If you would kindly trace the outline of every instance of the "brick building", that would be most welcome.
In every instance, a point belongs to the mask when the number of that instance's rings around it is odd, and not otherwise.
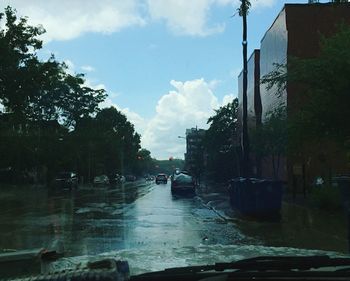
[[[296,97],[301,94],[297,84],[288,83],[286,89],[281,96],[277,96],[275,88],[267,90],[265,85],[256,86],[258,81],[257,76],[262,77],[275,69],[274,63],[286,64],[291,57],[307,58],[316,57],[319,53],[321,36],[329,36],[335,33],[340,23],[350,24],[350,3],[316,3],[314,4],[286,4],[276,18],[261,40],[260,52],[255,49],[248,62],[248,129],[256,125],[261,117],[263,123],[267,112],[274,110],[278,105],[283,103],[287,105],[287,113],[291,114],[298,109],[295,103]],[[290,156],[283,160],[280,178],[287,180],[296,189],[302,190],[310,183],[315,176],[320,175],[326,177],[330,174],[345,173],[348,168],[345,153],[332,144],[326,144],[331,151],[332,159],[326,159],[322,151],[326,145],[321,143],[319,147],[310,147],[307,154]],[[266,160],[262,165],[262,176],[272,177],[271,164]],[[242,74],[239,78],[239,99],[242,100]],[[261,107],[258,106],[261,101]]]
[[[205,155],[203,144],[203,140],[205,135],[206,130],[202,129],[194,128],[186,129],[186,142],[185,165],[185,169],[195,175],[199,174],[202,172],[205,165],[205,159],[204,155]]]

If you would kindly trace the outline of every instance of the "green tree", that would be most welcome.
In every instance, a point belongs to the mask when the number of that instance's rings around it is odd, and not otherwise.
[[[239,173],[239,164],[238,166],[239,156],[237,152],[237,148],[234,144],[235,135],[239,132],[237,130],[238,100],[237,98],[230,103],[215,110],[215,114],[209,118],[207,122],[210,126],[206,133],[204,141],[204,146],[208,156],[208,164],[209,168],[213,174],[214,178],[219,179],[227,179],[233,176],[237,176]]]
[[[251,140],[252,146],[252,150],[258,158],[263,159],[269,157],[271,158],[271,162],[273,169],[274,177],[279,179],[279,174],[281,161],[281,157],[286,155],[288,134],[287,123],[287,115],[285,106],[279,106],[274,110],[268,113],[265,120],[263,124],[254,130],[253,129]]]
[[[23,170],[43,168],[53,164],[57,156],[55,152],[58,145],[62,146],[62,136],[66,135],[63,139],[67,141],[67,128],[73,129],[79,119],[94,115],[99,111],[98,104],[104,100],[106,96],[104,90],[96,90],[86,87],[83,74],[71,75],[67,73],[67,65],[59,62],[52,56],[46,61],[39,60],[37,53],[42,47],[42,41],[37,37],[46,31],[40,26],[36,27],[28,25],[27,18],[18,18],[14,9],[8,6],[0,16],[0,102],[5,108],[6,112],[0,115],[2,122],[0,135],[3,141],[0,147],[3,158],[1,165],[14,167],[20,174]],[[66,158],[67,162],[69,157],[67,153]]]
[[[92,89],[86,86],[83,74],[71,75],[67,73],[67,66],[63,63],[58,63],[52,55],[47,61],[40,61],[36,52],[42,48],[42,41],[37,38],[46,31],[41,26],[35,27],[28,25],[26,17],[17,18],[16,13],[11,7],[6,7],[4,13],[0,13],[0,27],[5,20],[5,27],[0,29],[0,101],[10,113],[11,111],[14,116],[13,121],[17,121],[17,123],[26,123],[29,121],[38,121],[42,120],[49,121],[56,120],[61,122],[64,121],[67,127],[74,125],[78,119],[98,112],[98,104],[106,98],[105,91],[101,89],[97,90]]]
[[[150,173],[153,165],[153,161],[151,156],[151,152],[149,150],[142,148],[137,153],[137,160],[134,169],[135,174],[140,175],[142,175],[146,173]]]
[[[32,78],[31,67],[37,59],[36,55],[36,51],[42,47],[42,42],[36,37],[44,32],[43,28],[28,26],[26,18],[17,19],[15,12],[11,7],[7,7],[4,13],[0,13],[0,26],[2,26],[5,17],[5,25],[0,30],[0,100],[3,105],[14,112],[17,119],[24,119],[26,109],[29,104],[29,98],[32,92],[31,85]]]
[[[87,117],[80,119],[75,128],[71,133],[71,141],[72,147],[70,150],[74,158],[78,160],[77,168],[81,175],[84,175],[85,179],[91,180],[94,175],[105,173],[109,174],[118,172],[122,174],[132,172],[138,168],[138,156],[146,154],[144,151],[139,151],[140,147],[140,135],[134,130],[134,126],[128,121],[125,115],[113,107],[103,109],[94,117]]]

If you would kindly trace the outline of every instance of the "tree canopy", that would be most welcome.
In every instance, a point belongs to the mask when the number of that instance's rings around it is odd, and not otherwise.
[[[58,170],[72,170],[89,179],[98,173],[133,172],[142,173],[145,167],[140,164],[149,165],[150,153],[144,150],[140,150],[140,136],[136,131],[125,115],[113,107],[101,109],[99,104],[105,100],[107,95],[104,89],[94,89],[87,86],[84,75],[80,73],[71,75],[65,62],[60,62],[52,55],[46,60],[39,59],[38,52],[44,45],[39,38],[45,31],[42,26],[30,26],[26,17],[18,18],[14,9],[8,6],[0,16],[0,104],[5,108],[0,114],[0,168],[11,167],[19,173],[30,171],[37,175],[41,174],[48,178],[52,177]]]
[[[209,173],[212,173],[214,178],[223,180],[239,174],[239,155],[237,149],[234,145],[234,140],[235,136],[238,132],[237,130],[238,118],[238,99],[236,98],[230,103],[215,110],[214,115],[209,118],[207,122],[210,126],[206,133],[204,141],[204,146],[208,156],[208,163]]]
[[[18,18],[14,9],[7,7],[4,13],[0,13],[0,26],[4,26],[0,31],[0,102],[5,108],[7,112],[11,112],[15,117],[13,120],[21,123],[31,121],[37,121],[44,120],[49,121],[56,120],[68,127],[74,126],[78,119],[99,112],[98,104],[104,100],[106,96],[105,92],[102,88],[96,90],[86,86],[83,74],[70,75],[67,71],[67,66],[63,63],[57,61],[53,55],[48,60],[44,61],[40,60],[37,53],[42,47],[42,41],[37,37],[45,32],[42,26],[35,27],[28,25],[27,18],[24,17]]]

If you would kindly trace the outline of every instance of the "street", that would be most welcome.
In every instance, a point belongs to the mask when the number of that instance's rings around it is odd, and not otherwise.
[[[126,184],[123,193],[122,188],[112,189],[95,188],[95,189],[81,188],[73,193],[67,191],[57,194],[48,195],[46,190],[40,189],[22,190],[14,195],[9,191],[7,198],[2,197],[1,212],[1,248],[7,248],[12,249],[48,247],[54,240],[63,241],[66,254],[70,256],[83,255],[87,254],[91,255],[118,249],[127,249],[141,246],[152,249],[162,247],[178,248],[203,244],[246,244],[253,241],[234,228],[216,213],[201,202],[198,197],[173,197],[170,193],[170,184],[164,185],[156,185],[152,183],[140,182],[136,184]]]
[[[327,230],[317,239],[312,239],[318,232],[317,228],[307,227],[311,220],[315,224],[320,223],[310,215],[284,208],[282,222],[259,222],[247,220],[232,215],[221,195],[214,193],[192,197],[173,197],[170,192],[170,183],[157,185],[144,181],[137,181],[114,189],[81,187],[76,191],[68,191],[53,193],[42,187],[4,187],[1,194],[0,209],[1,232],[0,237],[0,248],[8,251],[12,249],[50,248],[57,247],[64,250],[70,264],[79,256],[110,255],[124,258],[139,266],[139,271],[192,264],[211,263],[218,261],[228,261],[250,256],[273,254],[303,254],[307,253],[292,248],[322,249],[326,250],[347,248],[341,232],[338,238]],[[287,221],[289,213],[300,216],[291,223]],[[326,221],[321,227],[326,228],[331,224]]]

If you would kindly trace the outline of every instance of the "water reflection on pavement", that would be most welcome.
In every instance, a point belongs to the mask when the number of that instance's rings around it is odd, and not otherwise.
[[[205,204],[199,196],[186,198],[171,196],[169,185],[157,185],[143,181],[139,181],[119,188],[96,188],[80,187],[76,192],[52,192],[45,188],[33,187],[3,187],[0,196],[0,249],[25,249],[49,247],[56,241],[62,241],[67,256],[94,255],[104,253],[124,253],[125,258],[138,259],[141,252],[148,255],[152,253],[162,261],[162,257],[177,259],[177,265],[185,265],[187,260],[200,261],[199,257],[205,256],[207,261],[215,253],[219,256],[233,259],[242,258],[244,252],[252,256],[267,254],[262,246],[278,246],[342,251],[346,252],[345,227],[341,225],[344,218],[334,217],[333,219],[320,214],[316,215],[304,209],[284,204],[281,222],[275,223],[260,222],[238,219],[230,220],[215,210],[215,204]],[[293,250],[270,248],[270,252],[285,254]],[[219,202],[216,207],[224,208],[225,204]]]

